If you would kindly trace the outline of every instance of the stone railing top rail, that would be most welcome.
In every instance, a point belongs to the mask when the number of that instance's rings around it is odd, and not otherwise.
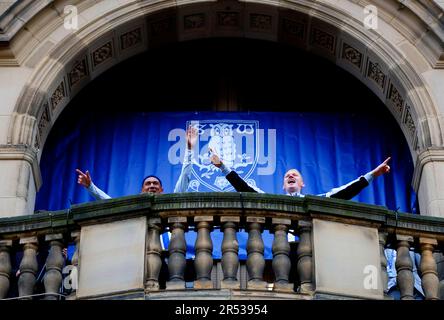
[[[217,225],[221,216],[238,216],[242,225],[247,216],[265,217],[268,224],[273,218],[289,219],[294,227],[298,227],[298,221],[304,220],[309,221],[314,218],[358,225],[373,226],[393,234],[402,234],[417,237],[430,237],[444,242],[444,218],[432,217],[397,212],[389,210],[385,207],[350,201],[311,196],[307,196],[303,198],[295,198],[284,195],[245,193],[213,193],[189,193],[156,195],[144,194],[91,202],[75,205],[66,210],[42,212],[27,216],[0,218],[0,239],[13,239],[31,235],[40,235],[78,230],[82,225],[97,224],[140,216],[146,216],[150,218],[160,218],[163,224],[168,225],[167,217],[187,216],[189,223],[193,223],[192,217],[199,216],[213,216]]]

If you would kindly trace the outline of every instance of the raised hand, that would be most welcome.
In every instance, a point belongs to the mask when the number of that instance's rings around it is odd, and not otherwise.
[[[194,127],[190,125],[187,130],[186,133],[187,148],[191,151],[194,147],[197,141],[198,137],[197,129]]]
[[[377,177],[386,173],[390,172],[390,167],[388,164],[389,160],[390,162],[391,157],[388,157],[387,159],[372,171],[372,175],[375,177]]]
[[[209,149],[209,150],[211,154],[210,159],[210,160],[213,164],[214,165],[218,168],[220,168],[222,165],[223,164],[218,155],[214,151],[210,146]]]
[[[78,175],[78,183],[86,188],[88,188],[91,184],[92,180],[88,170],[84,173],[81,170],[77,169],[76,168],[76,172],[80,175]]]

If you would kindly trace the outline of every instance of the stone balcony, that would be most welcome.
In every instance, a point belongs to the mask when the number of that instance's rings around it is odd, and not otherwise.
[[[444,219],[394,212],[383,207],[348,201],[315,197],[295,198],[279,195],[244,193],[184,193],[159,195],[144,194],[76,205],[67,210],[37,213],[33,215],[0,219],[0,299],[238,299],[288,299],[301,300],[324,299],[386,299],[387,277],[384,249],[391,248],[397,251],[396,267],[398,284],[402,299],[413,299],[413,282],[412,263],[409,252],[414,251],[421,255],[420,275],[426,299],[438,299],[440,284],[434,255],[440,254],[444,235]],[[239,231],[246,237],[246,260],[239,258]],[[65,260],[61,250],[69,245],[76,248],[70,260]],[[168,250],[163,249],[161,234],[168,231],[171,235]],[[195,243],[186,243],[186,233],[193,229],[197,234]],[[186,259],[187,244],[195,247],[194,259]],[[268,246],[272,248],[272,259],[266,259],[263,249]],[[220,249],[221,258],[211,255],[216,245]],[[214,230],[220,230],[220,241],[214,241]],[[264,243],[263,234],[266,230],[271,234]],[[289,233],[297,237],[289,243]]]

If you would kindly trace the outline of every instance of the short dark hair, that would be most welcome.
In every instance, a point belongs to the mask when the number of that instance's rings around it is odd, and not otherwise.
[[[161,187],[162,187],[162,182],[160,178],[155,175],[149,175],[145,177],[142,182],[142,188],[143,188],[145,180],[151,177],[152,177],[156,178],[159,182]]]

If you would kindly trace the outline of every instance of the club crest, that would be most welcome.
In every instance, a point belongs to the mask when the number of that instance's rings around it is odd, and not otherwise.
[[[215,167],[211,162],[209,148],[215,152],[226,166],[234,170],[243,178],[254,183],[254,180],[249,178],[253,173],[258,161],[258,136],[259,122],[254,120],[201,120],[197,121],[188,121],[187,126],[194,126],[197,130],[199,138],[197,143],[193,160],[192,175],[194,179],[191,181],[190,186],[194,191],[200,191],[199,188],[202,185],[213,191],[235,191],[229,183],[219,168]]]

